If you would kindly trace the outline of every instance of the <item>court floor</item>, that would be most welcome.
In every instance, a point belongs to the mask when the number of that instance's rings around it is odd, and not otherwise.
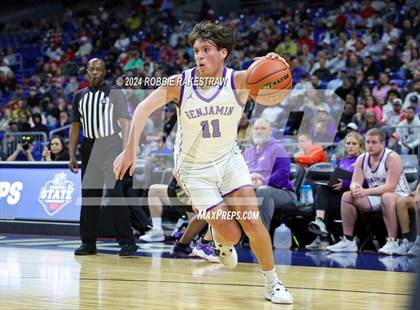
[[[208,263],[200,259],[172,259],[168,254],[172,246],[164,243],[142,244],[137,257],[121,258],[116,255],[118,249],[117,244],[109,240],[98,241],[99,255],[80,257],[73,256],[73,251],[79,244],[78,238],[24,235],[0,235],[0,309],[207,309],[406,309],[411,297],[413,274],[414,262],[390,257],[382,263],[376,254],[344,255],[340,258],[330,258],[327,254],[284,251],[276,251],[277,272],[294,296],[294,305],[275,305],[263,299],[262,277],[254,258],[248,249],[238,249],[241,262],[235,270],[229,270],[218,264]]]

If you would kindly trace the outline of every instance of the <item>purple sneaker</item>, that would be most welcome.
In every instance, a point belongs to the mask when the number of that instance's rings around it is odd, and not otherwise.
[[[194,255],[204,259],[210,262],[219,263],[221,262],[215,253],[215,250],[213,242],[207,243],[202,243],[202,240],[200,239],[193,248],[192,253]]]

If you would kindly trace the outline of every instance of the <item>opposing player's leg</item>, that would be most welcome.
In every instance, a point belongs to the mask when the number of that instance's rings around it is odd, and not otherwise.
[[[275,303],[281,303],[290,304],[294,302],[291,294],[278,278],[275,268],[271,239],[269,234],[260,217],[252,214],[258,214],[259,209],[254,189],[249,187],[245,187],[234,191],[225,196],[225,200],[228,205],[228,210],[236,212],[238,215],[237,220],[248,237],[250,241],[251,249],[256,256],[265,279],[265,298]]]

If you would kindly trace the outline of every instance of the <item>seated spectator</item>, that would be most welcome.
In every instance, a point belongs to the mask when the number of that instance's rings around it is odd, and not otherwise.
[[[315,117],[315,122],[314,120],[313,125],[310,129],[310,135],[318,141],[323,142],[329,142],[333,141],[335,136],[337,132],[337,127],[333,120],[329,116],[328,112],[322,107],[317,109]]]
[[[25,144],[18,143],[16,147],[16,149],[7,159],[7,161],[33,161],[35,160],[32,154],[34,147],[32,143],[23,143]]]
[[[408,196],[410,192],[408,183],[403,172],[403,166],[401,158],[397,153],[385,148],[385,133],[379,129],[371,129],[366,134],[365,146],[367,151],[358,157],[355,164],[353,177],[350,186],[350,191],[346,191],[343,195],[341,201],[341,210],[342,224],[344,236],[341,241],[334,245],[328,246],[326,249],[332,252],[357,252],[358,248],[354,236],[354,228],[356,223],[358,212],[369,212],[382,210],[383,217],[387,230],[388,236],[386,244],[379,251],[380,254],[392,255],[401,253],[403,250],[399,245],[397,238],[398,223],[396,213],[396,205],[398,198]],[[365,181],[367,182],[369,188],[362,188]]]
[[[414,109],[411,107],[407,107],[404,112],[406,119],[400,122],[397,126],[404,126],[397,129],[396,133],[400,136],[400,144],[402,148],[402,154],[418,154],[418,147],[420,143],[420,121],[416,114]]]
[[[368,55],[369,56],[364,57],[363,62],[364,64],[362,68],[364,75],[368,81],[370,81],[378,79],[379,75],[378,71],[373,63],[372,57]]]
[[[42,123],[42,119],[41,114],[37,113],[34,113],[32,116],[32,121],[34,125],[31,129],[32,132],[44,132],[48,137],[49,130],[47,126],[43,124]]]
[[[69,155],[68,148],[64,140],[61,136],[55,135],[50,139],[49,148],[45,147],[42,154],[42,161],[68,161],[69,159]]]
[[[364,124],[359,128],[359,132],[363,134],[370,130],[371,129],[375,128],[379,128],[379,126],[377,120],[377,116],[375,112],[373,111],[371,111],[366,113],[366,120]]]
[[[414,192],[407,197],[403,197],[398,199],[397,204],[397,214],[401,232],[403,237],[402,244],[402,249],[407,249],[407,252],[402,254],[406,254],[410,256],[420,256],[420,183]],[[415,209],[415,215],[416,227],[417,235],[414,244],[411,245],[409,241],[410,231],[410,222],[409,209]]]
[[[392,110],[387,110],[387,111],[383,116],[383,123],[384,125],[393,126],[397,126],[400,122],[403,115],[402,110],[402,103],[401,99],[397,98],[392,100]]]
[[[372,95],[380,105],[383,105],[388,92],[390,90],[389,79],[386,73],[381,73],[379,77],[378,84],[374,87],[372,91]]]
[[[315,220],[309,223],[309,230],[318,236],[312,243],[305,246],[306,250],[326,250],[326,248],[329,244],[328,239],[328,233],[326,221],[326,217],[332,212],[334,212],[338,205],[340,205],[341,198],[344,192],[349,190],[350,180],[339,180],[339,182],[332,187],[326,186],[320,186],[317,191],[314,202],[316,212],[316,216]],[[357,158],[361,153],[363,151],[364,143],[362,136],[358,133],[354,131],[346,135],[345,139],[344,139],[346,158],[338,162],[337,167],[353,173],[355,163]]]
[[[415,101],[414,97],[412,100],[413,95],[414,96],[417,97],[417,102],[420,102],[420,80],[418,80],[414,83],[413,87],[413,91],[408,93],[405,97],[403,107],[404,109],[411,105],[410,102],[411,101]]]
[[[351,121],[357,125],[359,129],[365,127],[366,119],[366,107],[364,103],[360,102],[361,103],[357,103],[356,108],[356,112],[353,116]]]
[[[296,195],[292,184],[289,180],[290,172],[290,159],[288,154],[284,147],[271,137],[272,133],[271,123],[261,118],[255,121],[252,133],[252,139],[253,145],[248,148],[244,151],[244,158],[247,164],[257,197],[262,197],[263,199],[260,209],[261,219],[269,232],[272,219],[276,209],[280,206],[296,199]]]
[[[368,96],[366,99],[365,106],[366,104],[366,112],[368,113],[372,111],[375,112],[378,125],[382,120],[382,111],[377,102],[373,96]]]
[[[384,101],[383,105],[381,106],[383,118],[382,120],[383,124],[385,122],[386,124],[386,115],[393,111],[393,100],[401,97],[399,92],[398,90],[390,89],[387,94],[387,96]]]
[[[327,162],[327,156],[322,146],[314,144],[311,136],[307,134],[300,134],[298,137],[298,146],[300,151],[294,155],[294,159],[296,163],[306,168],[311,165],[322,162]]]

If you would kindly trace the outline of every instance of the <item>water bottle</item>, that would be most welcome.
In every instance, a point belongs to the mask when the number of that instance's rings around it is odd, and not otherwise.
[[[300,201],[302,205],[306,205],[307,203],[307,198],[306,189],[307,191],[306,185],[302,185],[300,191]]]
[[[314,199],[313,195],[312,186],[310,185],[306,185],[307,187],[306,192],[307,197],[306,199],[307,205],[311,205],[314,204]]]
[[[331,162],[335,168],[337,165],[337,158],[335,154],[332,154],[331,158]]]
[[[275,229],[274,236],[273,244],[276,249],[290,249],[292,243],[292,239],[291,230],[283,223]]]

